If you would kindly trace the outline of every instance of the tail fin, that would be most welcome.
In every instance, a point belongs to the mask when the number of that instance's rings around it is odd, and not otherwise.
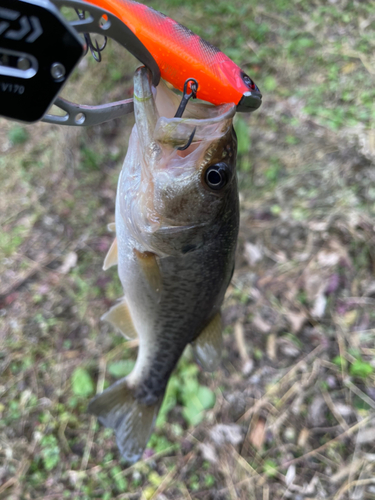
[[[88,409],[89,413],[96,415],[101,423],[105,426],[115,430],[116,439],[118,447],[122,456],[126,461],[130,465],[138,461],[141,457],[153,430],[156,419],[162,401],[161,397],[155,405],[145,405],[139,402],[133,395],[126,378],[118,381],[103,392],[90,401]]]

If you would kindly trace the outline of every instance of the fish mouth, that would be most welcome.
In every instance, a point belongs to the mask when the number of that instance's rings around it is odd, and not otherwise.
[[[176,95],[163,84],[158,86],[158,92],[156,98],[156,102],[160,115],[155,128],[154,135],[154,139],[161,144],[169,145],[175,149],[178,149],[186,145],[190,137],[193,145],[202,141],[212,141],[217,140],[226,134],[232,125],[232,121],[236,111],[236,106],[232,103],[225,104],[217,106],[200,102],[189,102],[186,107],[183,117],[179,118],[172,116],[168,116],[167,112],[170,108],[164,108],[167,97],[174,104]]]
[[[156,141],[163,146],[168,146],[176,150],[186,144],[194,131],[193,144],[202,141],[212,141],[224,136],[232,125],[232,120],[237,108],[234,102],[217,106],[206,104],[201,101],[197,103],[190,100],[186,107],[183,117],[174,117],[181,99],[161,81],[156,89],[152,87],[152,80],[150,71],[145,67],[137,68],[134,78],[134,109],[136,122],[143,151],[149,152],[152,143]]]
[[[158,233],[163,234],[179,233],[194,230],[205,227],[209,224],[208,222],[204,222],[197,224],[175,225],[173,225],[173,220],[170,225],[164,225],[159,228],[158,229]],[[169,221],[165,221],[166,224]]]

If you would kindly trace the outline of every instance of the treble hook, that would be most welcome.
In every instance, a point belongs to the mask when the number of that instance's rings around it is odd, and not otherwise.
[[[185,109],[190,98],[196,98],[198,87],[198,83],[196,79],[192,78],[188,78],[184,83],[183,96],[177,111],[174,118],[181,118]],[[194,138],[196,130],[196,127],[195,127],[189,138],[189,139],[186,145],[177,148],[178,150],[183,151],[187,149],[191,144]],[[189,82],[193,82],[190,85],[191,93],[187,93],[188,86]]]
[[[92,41],[91,36],[89,33],[83,33],[84,36],[86,44],[86,50],[84,54],[85,55],[87,54],[89,49],[91,54],[95,60],[96,61],[100,63],[102,59],[101,53],[105,48],[107,44],[107,38],[105,35],[103,45],[99,47],[97,39],[95,39],[95,47]],[[85,11],[80,12],[77,8],[75,10],[80,20],[84,20],[85,18]]]
[[[175,118],[181,118],[187,104],[191,97],[196,98],[196,96],[198,88],[198,83],[196,79],[192,78],[188,78],[185,82],[184,84],[183,93],[182,99],[178,109],[175,115]],[[191,93],[187,94],[188,83],[191,82],[193,83],[190,85]]]
[[[194,138],[196,130],[196,127],[195,127],[189,138],[189,139],[186,145],[177,148],[178,150],[183,151],[187,149],[191,144]]]

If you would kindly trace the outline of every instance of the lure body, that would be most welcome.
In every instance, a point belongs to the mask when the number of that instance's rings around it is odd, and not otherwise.
[[[119,18],[136,36],[150,52],[159,66],[161,77],[173,85],[176,89],[183,90],[184,82],[189,78],[195,78],[198,82],[197,97],[216,105],[228,103],[235,103],[238,111],[253,111],[261,105],[261,94],[255,83],[228,57],[218,49],[179,23],[159,12],[147,6],[131,0],[90,0],[91,3],[110,12]]]

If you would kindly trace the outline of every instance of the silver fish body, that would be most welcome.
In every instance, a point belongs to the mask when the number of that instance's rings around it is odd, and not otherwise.
[[[132,372],[92,400],[88,409],[105,425],[115,429],[120,452],[129,464],[140,458],[150,436],[171,373],[188,343],[193,343],[196,358],[204,368],[212,370],[218,362],[221,342],[220,308],[233,272],[239,221],[238,192],[235,172],[236,156],[236,138],[232,123],[236,106],[189,105],[183,118],[173,118],[172,109],[176,110],[176,95],[162,86],[158,87],[158,96],[154,96],[150,76],[146,68],[138,68],[134,78],[134,102],[136,123],[131,135],[127,156],[119,179],[116,203],[116,226],[117,248],[113,247],[111,263],[117,263],[119,276],[125,292],[125,298],[104,317],[129,337],[139,336],[139,350],[136,364]],[[193,144],[184,153],[176,148],[185,143],[195,128]]]

